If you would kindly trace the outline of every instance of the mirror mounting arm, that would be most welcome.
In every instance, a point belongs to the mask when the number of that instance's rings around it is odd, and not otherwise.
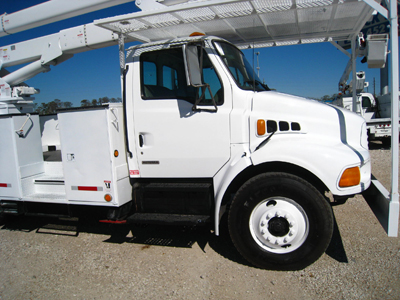
[[[196,88],[202,89],[202,93],[200,97],[198,97],[198,93],[196,93],[196,99],[194,104],[192,108],[193,111],[198,111],[217,112],[218,110],[218,108],[213,95],[209,84],[202,84],[204,85],[196,86]],[[207,89],[211,95],[212,103],[214,107],[213,109],[209,109],[199,108],[197,106],[204,97]]]

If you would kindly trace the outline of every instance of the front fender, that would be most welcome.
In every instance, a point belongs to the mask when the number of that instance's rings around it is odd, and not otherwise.
[[[323,140],[309,139],[307,134],[283,133],[276,133],[265,145],[252,153],[250,157],[252,162],[255,166],[267,162],[283,162],[293,164],[309,171],[322,181],[334,195],[351,195],[359,193],[367,189],[370,183],[370,173],[371,169],[368,151],[360,147],[356,149],[346,144],[339,142],[335,143],[328,140]],[[351,187],[343,188],[339,188],[339,181],[342,174],[347,168],[356,166],[360,167],[361,173],[361,181],[359,185]]]
[[[306,170],[315,176],[335,195],[341,196],[352,195],[365,191],[370,185],[371,164],[368,151],[360,147],[356,149],[343,143],[329,143],[325,140],[319,143],[310,141],[305,134],[286,134],[276,133],[270,140],[257,150],[251,153],[245,144],[235,144],[231,145],[231,160],[213,177],[215,205],[214,221],[215,229],[215,234],[219,236],[219,223],[221,212],[221,205],[224,197],[231,183],[245,170],[250,166],[256,166],[267,163],[282,162],[286,164],[291,164]],[[355,166],[360,167],[361,175],[361,181],[359,185],[351,187],[343,188],[339,188],[339,181],[341,176],[346,169]]]

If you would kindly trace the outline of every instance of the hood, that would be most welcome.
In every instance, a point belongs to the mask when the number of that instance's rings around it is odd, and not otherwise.
[[[347,144],[356,143],[358,147],[361,142],[360,140],[365,121],[361,117],[354,113],[347,110],[313,100],[272,91],[260,92],[254,94],[252,106],[252,113],[254,118],[262,118],[266,120],[276,121],[278,129],[277,133],[287,133],[292,132],[291,128],[291,124],[298,124],[299,129],[294,133],[300,133],[310,135],[321,141],[326,140],[334,143],[339,142]],[[282,129],[280,124],[283,124]]]

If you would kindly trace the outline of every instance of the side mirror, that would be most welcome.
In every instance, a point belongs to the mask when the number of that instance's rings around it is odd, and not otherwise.
[[[202,54],[199,61],[198,44],[183,44],[183,50],[185,66],[186,78],[188,86],[199,86],[203,85],[202,78]]]
[[[195,87],[197,89],[195,102],[192,108],[193,111],[202,111],[217,112],[218,109],[209,84],[203,82],[203,43],[191,43],[183,45],[183,52],[187,85]],[[207,89],[211,96],[214,108],[210,109],[209,107],[202,108],[198,107],[203,98],[204,100]],[[201,94],[199,97],[200,90],[201,88]]]

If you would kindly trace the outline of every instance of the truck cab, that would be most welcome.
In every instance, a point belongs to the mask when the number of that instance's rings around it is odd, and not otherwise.
[[[371,182],[371,166],[368,151],[365,120],[349,111],[317,102],[273,91],[261,82],[240,50],[225,40],[210,36],[196,36],[142,45],[128,49],[124,81],[129,172],[134,191],[135,213],[130,217],[132,222],[146,221],[150,218],[182,214],[189,215],[212,215],[218,236],[220,217],[228,209],[230,234],[240,253],[253,264],[263,267],[297,268],[322,254],[329,243],[333,228],[332,213],[324,192],[330,191],[336,198],[347,197],[366,190]],[[316,243],[317,236],[322,239],[311,253],[302,253],[309,243]],[[301,251],[304,262],[293,259]],[[275,254],[280,254],[282,260],[270,261]],[[284,263],[288,258],[292,263]]]
[[[361,93],[357,95],[356,109],[355,112],[362,116],[368,123],[372,118],[376,118],[376,113],[378,110],[375,99],[373,95],[369,93]],[[349,96],[340,96],[335,99],[331,104],[337,105],[346,109],[350,111],[354,111],[353,108],[353,98]]]

